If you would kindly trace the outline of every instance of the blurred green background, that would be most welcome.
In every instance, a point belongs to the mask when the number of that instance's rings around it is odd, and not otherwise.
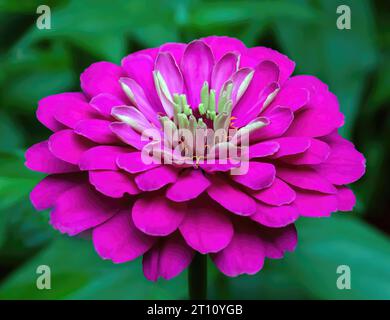
[[[389,66],[389,12],[384,1],[311,0],[240,1],[162,0],[153,1],[115,0],[106,1],[88,0],[44,1],[52,10],[52,30],[38,30],[35,25],[37,17],[36,10],[41,1],[22,1],[0,0],[0,256],[0,299],[175,299],[187,297],[186,272],[174,280],[151,283],[143,279],[140,260],[120,265],[101,260],[94,251],[90,241],[61,235],[48,225],[48,213],[34,212],[27,195],[42,176],[24,169],[23,153],[28,146],[46,138],[49,133],[35,118],[36,103],[42,97],[60,92],[79,90],[79,73],[94,61],[104,60],[119,63],[122,57],[133,51],[171,41],[188,41],[207,35],[227,35],[239,38],[248,46],[269,46],[286,54],[297,63],[295,74],[314,74],[324,81],[339,98],[346,120],[342,134],[354,142],[367,159],[367,174],[353,188],[357,196],[357,205],[353,213],[337,213],[328,219],[302,219],[297,223],[299,242],[296,252],[288,254],[284,260],[267,260],[263,271],[252,277],[225,278],[209,263],[209,298],[281,299],[390,299],[390,251],[389,172],[390,119],[389,114],[390,77]],[[36,285],[36,268],[42,264],[50,266],[52,271],[52,290],[37,290]],[[336,29],[336,7],[342,4],[350,5],[352,15],[352,30]],[[352,290],[338,290],[336,268],[340,265],[351,266]]]

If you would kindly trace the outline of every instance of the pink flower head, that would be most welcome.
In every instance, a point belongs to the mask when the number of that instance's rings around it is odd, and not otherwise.
[[[337,99],[320,80],[312,76],[292,76],[295,63],[276,51],[264,47],[246,48],[238,39],[212,36],[186,44],[172,43],[134,53],[124,58],[120,66],[107,62],[93,63],[80,76],[82,92],[62,93],[44,98],[38,104],[37,119],[54,133],[47,140],[33,145],[26,153],[26,167],[48,174],[31,192],[31,201],[37,210],[52,209],[50,222],[55,229],[72,236],[91,229],[94,246],[99,255],[116,263],[123,263],[143,255],[143,271],[148,280],[169,279],[178,275],[189,265],[195,252],[209,254],[220,271],[229,276],[258,273],[266,258],[278,259],[296,247],[297,238],[294,223],[300,216],[325,217],[338,210],[350,211],[355,203],[355,196],[345,185],[358,180],[365,172],[365,158],[351,144],[337,133],[344,121]],[[197,151],[197,143],[179,136],[184,128],[196,133],[211,129],[233,130],[236,137],[244,133],[250,135],[245,160],[227,161],[219,156],[232,138],[201,148],[202,156]],[[148,154],[152,160],[156,154],[167,155],[173,161],[147,162],[143,157],[143,150],[154,151]],[[162,138],[144,139],[143,133],[149,130],[160,132]],[[243,161],[248,166],[244,174],[231,174]],[[166,128],[178,135],[178,141],[170,140]],[[213,157],[209,155],[210,148],[215,152]]]

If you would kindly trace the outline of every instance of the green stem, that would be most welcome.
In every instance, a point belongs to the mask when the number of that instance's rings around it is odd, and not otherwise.
[[[189,296],[191,300],[203,300],[207,299],[207,255],[203,255],[199,253],[196,253],[191,264],[189,268],[188,276],[188,280]]]

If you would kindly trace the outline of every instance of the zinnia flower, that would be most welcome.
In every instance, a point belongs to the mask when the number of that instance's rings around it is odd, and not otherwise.
[[[148,280],[169,279],[178,275],[189,265],[195,253],[209,254],[218,269],[226,275],[255,274],[262,268],[265,258],[277,259],[296,248],[297,237],[294,222],[300,217],[325,217],[336,211],[350,211],[354,206],[355,198],[351,190],[345,186],[359,179],[365,172],[365,159],[352,144],[337,133],[344,121],[336,96],[329,91],[327,86],[315,77],[306,75],[292,76],[295,63],[275,50],[263,47],[247,48],[237,39],[212,36],[188,43],[170,43],[133,53],[124,58],[120,66],[109,62],[94,63],[82,73],[80,79],[82,92],[61,93],[44,98],[38,104],[37,119],[54,133],[47,140],[33,145],[26,153],[26,167],[48,174],[31,192],[31,201],[37,210],[51,209],[50,222],[55,229],[72,236],[91,229],[94,247],[99,255],[116,263],[124,263],[143,255],[143,271]],[[181,129],[205,131],[209,129],[233,130],[236,137],[244,133],[250,134],[245,160],[225,161],[219,156],[232,138],[201,148],[202,156],[196,149],[196,145],[180,136]],[[146,141],[141,135],[148,130],[160,131],[164,144],[172,148],[168,151],[152,138]],[[147,149],[152,160],[156,153],[169,155],[171,161],[159,163],[145,162],[142,155]],[[243,162],[248,165],[245,174],[231,174]],[[179,136],[179,141],[170,141],[166,127]],[[217,156],[208,156],[211,148]]]

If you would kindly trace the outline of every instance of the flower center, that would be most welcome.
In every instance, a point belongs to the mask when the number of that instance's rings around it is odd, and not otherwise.
[[[235,88],[232,80],[226,81],[221,87],[217,96],[217,90],[210,87],[209,83],[205,81],[199,93],[200,101],[196,107],[189,105],[186,94],[170,91],[166,82],[159,71],[154,70],[153,75],[157,92],[166,112],[164,115],[156,115],[161,125],[161,130],[154,127],[139,110],[133,107],[127,107],[132,111],[126,110],[127,115],[120,114],[118,107],[112,114],[119,120],[128,124],[135,130],[144,135],[146,129],[155,129],[152,141],[145,147],[148,155],[167,156],[174,162],[183,161],[187,164],[192,164],[196,166],[207,161],[214,161],[218,160],[228,161],[241,156],[243,148],[249,147],[249,133],[268,124],[264,120],[256,119],[245,126],[238,129],[234,126],[232,114],[233,107],[244,93],[252,79],[253,73],[249,72]],[[131,88],[132,83],[127,84],[124,80],[121,84],[123,89],[132,101],[137,105],[137,96]],[[156,139],[156,130],[159,134]]]
[[[197,165],[207,160],[223,159],[226,160],[239,157],[239,153],[237,149],[242,147],[243,137],[243,130],[238,130],[233,126],[231,121],[234,119],[231,115],[233,103],[232,97],[233,83],[228,80],[221,89],[218,100],[216,98],[216,90],[210,89],[207,80],[203,85],[200,92],[200,102],[197,108],[193,111],[189,105],[185,94],[173,94],[173,104],[174,110],[172,119],[168,116],[160,116],[159,119],[163,129],[165,139],[172,148],[177,148],[181,156]],[[263,126],[263,123],[257,123],[254,127],[259,125]]]

